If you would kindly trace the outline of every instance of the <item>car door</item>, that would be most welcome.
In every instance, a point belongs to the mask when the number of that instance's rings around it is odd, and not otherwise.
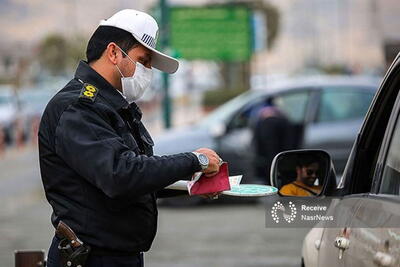
[[[337,172],[342,173],[348,158],[350,151],[375,92],[374,88],[367,88],[351,86],[329,86],[321,89],[319,95],[319,103],[313,121],[305,129],[303,145],[304,148],[317,148],[326,150],[330,154],[333,159]]]
[[[287,117],[292,124],[296,133],[296,149],[303,143],[304,133],[304,129],[309,122],[312,118],[313,111],[315,107],[317,97],[316,90],[310,87],[311,88],[298,88],[292,91],[285,92],[277,95],[274,98],[274,103]]]
[[[376,165],[373,183],[370,193],[359,198],[360,204],[352,219],[350,228],[352,233],[348,237],[351,245],[348,252],[349,256],[345,258],[345,266],[399,266],[400,262],[400,154],[400,97],[398,96],[383,140]]]
[[[250,126],[252,114],[261,104],[266,98],[266,96],[261,96],[260,98],[245,105],[234,114],[227,123],[226,129],[226,133],[216,139],[216,152],[227,162],[229,162],[229,171],[230,175],[243,175],[243,182],[254,182],[254,172],[252,167],[253,153],[251,143],[253,134]]]
[[[331,207],[339,217],[337,227],[325,228],[321,243],[318,261],[320,266],[398,266],[399,262],[400,236],[400,199],[398,195],[399,163],[398,157],[400,132],[398,120],[400,102],[398,94],[400,85],[400,68],[398,57],[389,70],[368,112],[364,123],[353,148],[342,178],[334,194],[342,198],[335,199]],[[346,247],[335,245],[336,238],[340,238],[348,244]],[[343,211],[349,211],[342,215]]]

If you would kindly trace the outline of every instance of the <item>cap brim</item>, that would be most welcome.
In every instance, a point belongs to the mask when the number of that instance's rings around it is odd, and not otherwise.
[[[179,67],[179,61],[174,58],[164,54],[160,52],[153,48],[134,36],[137,41],[150,50],[151,50],[152,54],[152,67],[153,67],[161,71],[171,74],[175,73]]]
[[[130,31],[124,28],[125,27],[118,26],[114,23],[108,20],[101,20],[99,26],[110,26],[118,28],[126,31],[132,34],[135,39],[140,43],[147,48],[152,51],[152,67],[153,67],[167,73],[171,74],[176,72],[179,66],[179,61],[174,58],[173,58],[158,51],[144,42],[137,36]]]

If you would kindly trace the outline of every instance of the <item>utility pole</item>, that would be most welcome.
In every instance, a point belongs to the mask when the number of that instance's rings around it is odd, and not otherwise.
[[[169,43],[169,8],[167,4],[166,0],[160,0],[159,6],[160,5],[161,23],[160,32],[161,49],[164,53],[168,49]],[[169,78],[168,74],[163,72],[162,75],[162,80],[163,86],[162,86],[164,94],[163,101],[162,100],[163,107],[163,111],[164,127],[168,129],[171,127],[171,101],[169,93]]]

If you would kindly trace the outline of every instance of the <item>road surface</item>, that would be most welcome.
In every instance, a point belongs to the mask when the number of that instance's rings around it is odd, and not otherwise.
[[[265,209],[262,203],[241,205],[206,205],[189,208],[176,208],[160,207],[158,233],[151,251],[145,254],[146,266],[155,267],[184,266],[213,266],[217,267],[226,266],[248,267],[265,266],[300,266],[301,243],[307,231],[306,229],[265,229]],[[47,251],[53,232],[50,222],[51,209],[44,198],[39,172],[37,150],[31,147],[20,151],[11,149],[0,162],[0,267],[14,266],[13,251],[16,249],[43,249]]]

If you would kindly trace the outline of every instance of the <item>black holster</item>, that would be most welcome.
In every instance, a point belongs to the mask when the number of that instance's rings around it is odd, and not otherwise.
[[[60,253],[60,258],[62,267],[84,267],[90,251],[90,246],[86,245],[82,245],[77,248],[73,248],[71,245],[70,241],[66,237],[59,242],[58,249]]]

